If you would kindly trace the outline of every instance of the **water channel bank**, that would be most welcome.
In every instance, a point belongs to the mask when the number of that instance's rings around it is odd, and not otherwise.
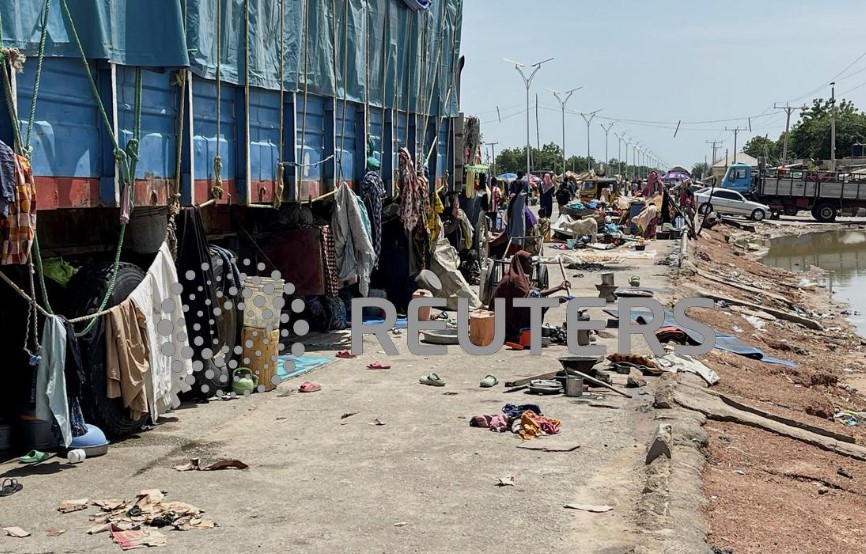
[[[768,253],[761,259],[767,265],[798,273],[806,271],[812,266],[818,266],[827,273],[822,281],[833,294],[834,300],[848,304],[852,312],[848,319],[857,329],[860,336],[866,336],[866,319],[863,315],[866,311],[866,229],[837,228],[832,230],[797,234],[787,234],[770,240]]]
[[[845,425],[837,414],[866,410],[866,364],[863,340],[847,320],[849,308],[831,300],[829,287],[801,285],[803,279],[818,281],[826,274],[814,267],[801,274],[766,265],[757,256],[761,243],[780,236],[811,233],[815,227],[770,223],[754,224],[754,230],[722,225],[703,231],[701,238],[691,242],[689,261],[676,282],[681,297],[704,295],[729,298],[711,309],[695,310],[695,318],[773,357],[792,362],[794,366],[771,363],[716,349],[702,360],[722,378],[710,391],[774,417],[845,438],[843,442],[866,443],[866,427]],[[708,415],[704,487],[708,502],[705,514],[711,530],[708,544],[741,552],[812,552],[861,551],[866,532],[866,516],[861,509],[866,490],[866,462],[753,426]],[[809,326],[773,314],[802,319]]]

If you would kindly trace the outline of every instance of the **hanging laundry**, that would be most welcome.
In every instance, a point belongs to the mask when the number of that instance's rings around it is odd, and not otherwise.
[[[330,225],[322,225],[321,229],[323,240],[323,259],[325,271],[326,296],[333,297],[338,295],[341,287],[338,275],[335,246],[333,235]]]
[[[129,298],[109,310],[105,317],[106,378],[107,398],[122,398],[123,406],[130,409],[130,418],[136,421],[149,412],[144,380],[151,377],[145,375],[149,370],[149,344],[147,340],[147,325],[145,316]]]
[[[10,205],[15,201],[15,191],[18,182],[16,176],[16,160],[14,152],[12,148],[2,141],[0,141],[0,218],[8,217]]]
[[[62,318],[55,316],[47,316],[43,324],[42,349],[36,377],[36,405],[35,414],[38,419],[45,421],[54,421],[59,427],[63,440],[63,447],[69,446],[73,438],[70,421],[68,397],[67,397],[65,368],[66,360],[67,330],[63,323]]]
[[[431,241],[431,247],[435,242],[439,235],[442,229],[442,222],[440,216],[444,211],[444,206],[438,193],[434,193],[430,213],[428,219],[428,225]]]
[[[365,204],[371,221],[371,237],[376,259],[375,263],[377,268],[381,247],[382,207],[385,194],[384,184],[379,174],[375,171],[368,171],[364,177],[361,184],[361,194]]]
[[[420,221],[425,222],[426,215],[429,211],[429,189],[421,185],[422,179],[417,174],[409,151],[405,148],[401,148],[399,154],[400,167],[399,171],[400,191],[400,218],[406,230],[412,232]]]
[[[8,215],[2,222],[2,255],[0,255],[0,265],[24,264],[28,262],[31,248],[35,236],[36,226],[36,191],[29,161],[21,156],[16,156],[14,161],[15,165],[15,195],[12,203],[8,206],[9,210]]]
[[[365,228],[357,197],[350,187],[343,185],[337,189],[331,223],[334,240],[339,281],[349,281],[357,278],[361,295],[367,296],[369,289],[369,280],[375,261],[375,256],[370,239]]]
[[[190,347],[186,333],[181,333],[185,328],[179,323],[184,317],[182,296],[172,290],[172,284],[179,282],[168,243],[164,241],[142,281],[131,294],[129,298],[144,316],[146,332],[145,336],[150,347],[148,352],[149,376],[145,376],[146,382],[147,399],[153,421],[157,421],[159,416],[171,408],[176,408],[180,406],[179,393],[192,390],[185,378],[193,373],[192,360],[181,356],[182,349]],[[158,332],[158,327],[163,320],[171,323],[172,331],[167,336]],[[228,276],[232,274],[230,270],[223,273]],[[166,307],[174,307],[167,311]]]

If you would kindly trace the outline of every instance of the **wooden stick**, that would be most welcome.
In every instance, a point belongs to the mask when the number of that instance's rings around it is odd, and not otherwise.
[[[534,380],[539,380],[552,379],[558,376],[563,371],[559,370],[561,371],[556,371],[522,379],[505,383],[504,385],[506,388],[519,387],[527,385]]]
[[[575,370],[567,370],[569,374],[579,376],[592,383],[598,386],[601,386],[628,398],[632,398],[632,396],[619,390],[608,384],[602,381],[588,375],[582,372]]]
[[[561,270],[562,275],[564,282],[567,282],[568,280],[565,272],[564,265],[562,261],[561,255],[557,256],[559,266]],[[569,287],[566,287],[566,291],[568,296],[572,296],[571,295]]]

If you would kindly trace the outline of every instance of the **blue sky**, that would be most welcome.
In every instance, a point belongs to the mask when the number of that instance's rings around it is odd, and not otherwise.
[[[602,110],[592,123],[590,142],[592,157],[604,158],[604,132],[599,125],[620,118],[609,135],[609,156],[616,157],[618,143],[613,131],[626,132],[670,164],[690,165],[710,157],[710,147],[704,141],[723,140],[720,157],[726,148],[733,152],[733,134],[723,129],[737,127],[753,127],[739,134],[738,149],[752,136],[769,134],[774,139],[784,130],[785,114],[772,108],[774,102],[801,104],[816,96],[830,97],[829,80],[837,78],[836,95],[853,100],[858,107],[866,110],[866,54],[844,73],[840,73],[866,51],[866,2],[786,0],[674,1],[652,2],[632,0],[588,2],[577,0],[465,0],[462,49],[467,61],[462,76],[461,106],[465,114],[480,116],[485,141],[499,143],[496,148],[523,146],[526,139],[525,86],[513,66],[502,61],[503,57],[529,64],[555,56],[555,60],[543,65],[533,81],[531,93],[531,138],[536,143],[535,94],[539,100],[539,121],[541,143],[562,141],[562,121],[559,106],[549,89],[567,90],[582,85],[566,106],[570,112]],[[577,113],[566,113],[566,154],[586,154],[586,124]],[[675,138],[674,131],[677,121],[683,121]],[[498,122],[497,105],[503,121]]]

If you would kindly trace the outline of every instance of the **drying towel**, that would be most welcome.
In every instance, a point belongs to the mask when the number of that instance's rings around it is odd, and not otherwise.
[[[181,332],[186,328],[178,322],[184,318],[181,295],[172,290],[172,285],[178,282],[178,277],[168,244],[164,242],[142,281],[129,297],[145,318],[146,335],[147,341],[150,346],[148,358],[150,373],[146,380],[147,399],[153,421],[170,408],[177,408],[180,404],[178,394],[192,389],[185,379],[193,373],[192,360],[181,355],[183,349],[190,346],[186,334]],[[171,324],[172,330],[166,337],[158,332],[158,327],[163,320]]]
[[[106,362],[106,385],[108,398],[122,398],[124,407],[129,408],[131,420],[138,421],[148,412],[148,405],[144,379],[151,377],[145,375],[149,370],[149,351],[147,339],[147,322],[145,316],[135,305],[132,300],[128,299],[109,310],[105,318]]]
[[[560,430],[561,422],[558,420],[541,416],[531,411],[525,411],[521,417],[521,427],[519,434],[524,440],[528,440],[537,436],[558,434]]]

